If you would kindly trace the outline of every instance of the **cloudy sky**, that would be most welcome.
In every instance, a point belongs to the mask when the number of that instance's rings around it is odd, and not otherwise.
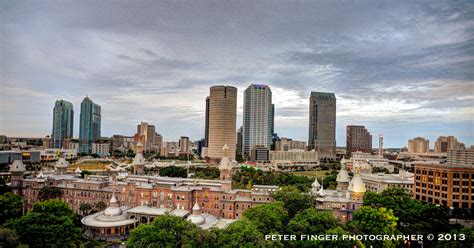
[[[87,95],[102,107],[102,135],[123,134],[132,136],[140,120],[155,124],[167,141],[176,140],[183,134],[199,140],[204,134],[205,99],[211,85],[225,84],[239,87],[238,123],[240,127],[242,111],[242,92],[251,83],[270,84],[276,108],[275,129],[278,135],[306,141],[308,133],[308,104],[311,91],[335,92],[337,99],[337,144],[345,146],[345,126],[349,124],[366,125],[375,138],[380,133],[384,134],[386,147],[404,147],[408,139],[418,136],[429,138],[432,146],[438,135],[454,135],[467,144],[474,144],[474,3],[453,1],[426,1],[418,3],[397,1],[238,1],[124,1],[22,1],[0,0],[0,133],[9,136],[44,136],[51,133],[54,101],[60,98],[72,101],[75,109],[75,133],[78,137],[80,102]]]

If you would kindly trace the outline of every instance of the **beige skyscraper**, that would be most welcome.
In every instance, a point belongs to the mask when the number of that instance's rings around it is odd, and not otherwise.
[[[237,107],[237,88],[230,86],[212,86],[210,89],[209,104],[209,123],[208,136],[209,138],[207,152],[208,157],[213,160],[219,160],[223,157],[224,153],[222,149],[223,145],[228,145],[227,157],[232,160],[235,160],[236,142],[236,129]]]
[[[408,141],[408,152],[413,153],[428,153],[429,151],[429,140],[426,139],[422,137],[417,137],[413,139]]]
[[[435,152],[438,153],[443,153],[448,151],[449,150],[454,149],[458,149],[465,148],[465,145],[457,140],[458,139],[453,136],[439,136],[435,143]]]

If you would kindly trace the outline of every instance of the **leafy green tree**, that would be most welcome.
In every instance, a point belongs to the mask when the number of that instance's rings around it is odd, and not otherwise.
[[[0,227],[0,247],[7,247],[5,248],[13,247],[11,248],[16,247],[21,243],[18,240],[19,238],[17,234],[12,230],[11,229],[3,228]]]
[[[94,207],[96,211],[100,211],[104,210],[107,206],[107,204],[105,202],[101,201],[99,202],[97,202]]]
[[[299,189],[295,186],[283,186],[280,190],[274,193],[273,196],[276,201],[280,201],[284,203],[284,206],[290,218],[293,217],[297,213],[303,210],[310,208],[312,204],[310,196],[306,194],[302,194]]]
[[[80,210],[83,216],[89,214],[93,208],[91,204],[87,203],[81,203],[80,206],[79,210]]]
[[[6,222],[7,220],[20,217],[22,215],[23,203],[23,199],[18,195],[11,192],[7,192],[2,195],[0,195],[0,225]]]
[[[186,178],[187,176],[187,170],[184,168],[179,167],[175,166],[169,166],[167,167],[166,167],[161,170],[160,171],[160,176],[173,177],[177,177]]]
[[[376,208],[382,207],[393,210],[394,215],[398,218],[398,222],[397,229],[404,234],[420,234],[424,235],[430,233],[435,234],[448,231],[449,229],[449,220],[447,214],[448,210],[444,208],[429,204],[426,204],[412,198],[408,192],[401,188],[388,188],[379,194],[371,192],[367,192],[364,198],[364,205]]]
[[[349,225],[357,234],[380,235],[392,235],[397,233],[396,227],[397,225],[397,217],[393,216],[393,210],[382,207],[380,208],[375,208],[368,206],[363,206],[353,213],[352,220]],[[367,245],[372,245],[378,247],[382,245],[385,247],[393,247],[396,245],[389,240],[379,241],[372,241],[368,240],[363,242]]]
[[[92,175],[93,173],[92,172],[87,170],[83,170],[82,172],[81,170],[80,177],[83,178],[84,178],[88,175]]]
[[[283,228],[286,222],[288,217],[288,212],[283,208],[284,204],[281,202],[275,202],[271,203],[263,204],[254,206],[244,211],[243,216],[252,222],[257,226],[258,230],[265,234],[268,234],[276,232],[280,232]]]
[[[340,226],[337,221],[331,212],[318,210],[314,208],[309,208],[305,210],[296,214],[294,218],[289,222],[286,228],[286,232],[290,234],[304,235],[305,234],[317,234],[324,233],[326,230]]]
[[[132,230],[127,241],[127,247],[209,247],[215,240],[212,235],[202,232],[208,232],[198,228],[193,224],[180,217],[166,215],[165,215],[154,218],[156,219],[150,224],[142,224]]]
[[[132,149],[128,149],[126,153],[125,154],[126,157],[131,158],[135,157],[135,154],[133,150]]]
[[[226,228],[222,230],[212,230],[218,234],[218,240],[215,247],[230,247],[234,248],[243,247],[284,247],[282,243],[278,242],[274,242],[265,240],[265,236],[259,229],[257,225],[253,222],[245,218],[243,218],[231,224]]]
[[[1,178],[0,179],[0,195],[1,195],[7,192],[11,192],[11,188],[7,185],[7,181],[5,179]]]
[[[74,224],[74,214],[65,202],[57,199],[53,199],[45,201],[34,203],[32,210],[20,218],[8,221],[5,227],[12,229],[20,236],[20,240],[22,244],[26,244],[30,247],[69,247],[70,245],[78,242],[81,236],[81,229]]]
[[[41,189],[38,193],[38,200],[43,201],[50,199],[58,198],[60,197],[62,193],[60,189],[59,188],[49,187],[48,186],[41,188]]]

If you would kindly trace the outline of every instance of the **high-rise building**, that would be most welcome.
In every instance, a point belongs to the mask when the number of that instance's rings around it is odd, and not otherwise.
[[[243,155],[250,158],[250,152],[254,146],[262,146],[270,149],[272,144],[273,124],[273,114],[272,93],[270,87],[266,85],[251,84],[244,92],[243,117]]]
[[[243,133],[242,128],[243,130],[242,126],[238,129],[237,136],[237,143],[236,154],[240,156],[242,156],[242,151],[243,147],[241,146],[243,146],[242,142],[243,144],[243,139],[242,135]]]
[[[179,142],[180,153],[188,153],[190,150],[190,144],[189,137],[183,136],[181,136]]]
[[[92,150],[92,143],[99,139],[101,136],[101,106],[92,102],[92,101],[89,97],[85,97],[81,104],[80,123],[80,129],[79,138],[80,144],[79,151],[82,153],[91,154]]]
[[[383,157],[383,134],[379,134],[379,142],[378,151],[378,155],[379,157]]]
[[[363,126],[350,125],[346,127],[346,148],[347,156],[350,156],[352,152],[356,152],[359,151],[368,153],[372,153],[372,136],[364,126]]]
[[[66,139],[71,139],[73,136],[73,123],[74,117],[73,104],[67,101],[63,100],[56,100],[54,109],[53,110],[53,128],[52,132],[53,148],[63,148],[63,141]]]
[[[138,125],[137,126],[137,134],[142,135],[143,137],[144,143],[142,144],[143,146],[144,152],[146,152],[151,151],[153,146],[155,135],[155,127],[154,125],[150,125],[146,122],[142,122]]]
[[[452,149],[460,149],[465,148],[465,145],[457,140],[458,139],[453,136],[441,136],[436,140],[435,145],[435,153],[444,153]]]
[[[428,153],[429,151],[429,140],[426,139],[422,137],[417,137],[408,141],[408,152],[411,153]]]
[[[224,145],[228,145],[227,157],[231,160],[235,160],[236,142],[236,129],[237,107],[237,88],[230,86],[212,86],[210,89],[209,104],[209,123],[208,134],[209,138],[208,140],[207,157],[215,161],[219,160],[224,156],[224,152],[222,148]]]
[[[336,142],[335,138],[336,118],[336,98],[334,93],[311,92],[309,111],[309,129],[308,150],[316,150],[319,154],[320,158],[333,158],[336,153]]]

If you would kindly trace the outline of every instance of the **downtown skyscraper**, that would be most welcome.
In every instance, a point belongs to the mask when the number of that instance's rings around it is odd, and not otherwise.
[[[235,160],[236,144],[236,130],[237,108],[237,88],[230,86],[219,85],[210,87],[210,94],[206,103],[206,119],[207,125],[206,132],[207,146],[205,156],[215,161],[220,160],[223,156],[225,151],[223,149],[224,145],[228,146],[227,157],[231,160]]]
[[[346,127],[346,154],[349,158],[350,157],[352,152],[356,152],[358,151],[368,153],[372,153],[372,136],[368,130],[363,126],[354,125],[350,125]]]
[[[252,149],[257,146],[265,147],[266,148],[271,149],[273,130],[273,116],[274,107],[272,104],[272,93],[270,87],[267,85],[251,84],[244,92],[243,116],[242,135],[243,150],[244,156],[249,157]]]
[[[336,150],[335,130],[336,128],[336,98],[334,93],[311,92],[309,107],[309,130],[308,149],[318,151],[320,158],[335,158]]]
[[[53,111],[53,127],[52,132],[53,148],[63,148],[63,143],[65,139],[71,139],[73,136],[73,123],[74,117],[73,104],[67,101],[63,100],[56,100],[55,105]]]
[[[101,135],[101,106],[92,102],[92,101],[89,97],[85,97],[81,104],[80,122],[79,145],[79,152],[89,154],[91,154],[92,150],[92,143],[100,139]]]

